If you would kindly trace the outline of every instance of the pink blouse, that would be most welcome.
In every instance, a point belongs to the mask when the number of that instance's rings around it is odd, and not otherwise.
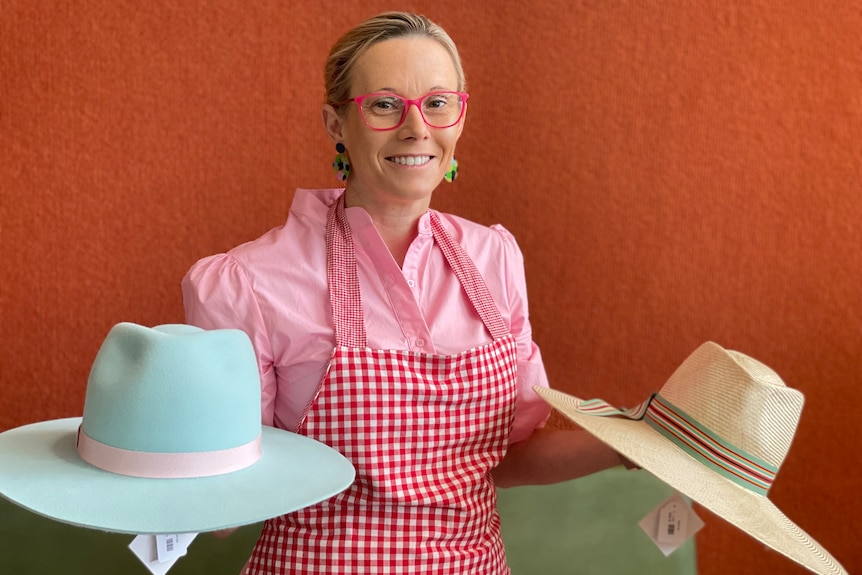
[[[182,282],[186,321],[205,329],[238,328],[249,334],[257,355],[262,383],[262,423],[294,431],[323,376],[335,342],[330,316],[325,265],[325,226],[328,209],[344,190],[300,190],[296,192],[287,223],[225,254],[212,255],[195,263]],[[412,242],[401,269],[395,262],[368,215],[361,207],[348,208],[346,212],[354,241],[368,343],[371,348],[410,350],[434,354],[452,355],[489,342],[491,338],[434,241],[427,212],[420,220],[418,237]],[[486,227],[452,215],[440,214],[442,223],[475,262],[518,345],[518,399],[510,444],[527,438],[535,428],[544,425],[551,408],[533,392],[532,385],[548,386],[540,351],[531,338],[522,254],[513,236],[500,225]]]

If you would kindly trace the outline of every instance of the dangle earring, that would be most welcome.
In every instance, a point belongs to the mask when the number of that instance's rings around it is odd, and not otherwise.
[[[458,162],[453,157],[450,168],[445,174],[444,179],[448,182],[452,183],[457,176],[458,170]]]
[[[340,181],[345,182],[350,174],[350,168],[349,159],[346,153],[346,149],[342,142],[338,142],[335,146],[337,153],[333,163],[333,170],[335,171],[336,177]]]

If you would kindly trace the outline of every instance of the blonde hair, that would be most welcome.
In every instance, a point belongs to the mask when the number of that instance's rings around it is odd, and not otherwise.
[[[457,48],[448,34],[439,26],[424,16],[406,12],[385,12],[367,20],[346,33],[332,46],[325,65],[325,77],[326,103],[338,109],[338,105],[350,98],[352,74],[356,61],[370,46],[385,40],[410,36],[422,36],[434,39],[450,53],[458,78],[458,91],[464,91],[466,87],[466,80]]]

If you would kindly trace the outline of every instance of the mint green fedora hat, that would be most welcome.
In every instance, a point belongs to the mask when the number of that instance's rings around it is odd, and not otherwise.
[[[245,525],[285,514],[324,500],[346,489],[354,480],[354,468],[345,457],[324,444],[287,431],[261,425],[259,372],[251,342],[243,331],[230,329],[204,330],[188,325],[163,325],[152,328],[124,322],[112,327],[96,356],[88,380],[83,416],[34,423],[0,433],[0,495],[37,514],[65,523],[113,532],[141,534],[201,532]]]

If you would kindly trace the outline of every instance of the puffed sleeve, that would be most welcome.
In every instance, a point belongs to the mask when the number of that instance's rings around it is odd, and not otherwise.
[[[551,407],[534,392],[533,386],[548,387],[548,379],[540,350],[533,340],[528,308],[527,290],[523,255],[513,235],[501,225],[492,226],[502,237],[504,246],[505,278],[510,317],[510,329],[517,342],[518,362],[518,392],[513,429],[510,435],[510,444],[527,439],[535,429],[544,425],[551,412]]]
[[[192,266],[182,281],[182,291],[186,322],[204,329],[232,328],[243,330],[249,337],[255,350],[260,371],[262,424],[273,425],[276,384],[275,372],[273,366],[273,356],[267,331],[251,281],[245,268],[235,257],[229,254],[219,254],[202,259]]]

